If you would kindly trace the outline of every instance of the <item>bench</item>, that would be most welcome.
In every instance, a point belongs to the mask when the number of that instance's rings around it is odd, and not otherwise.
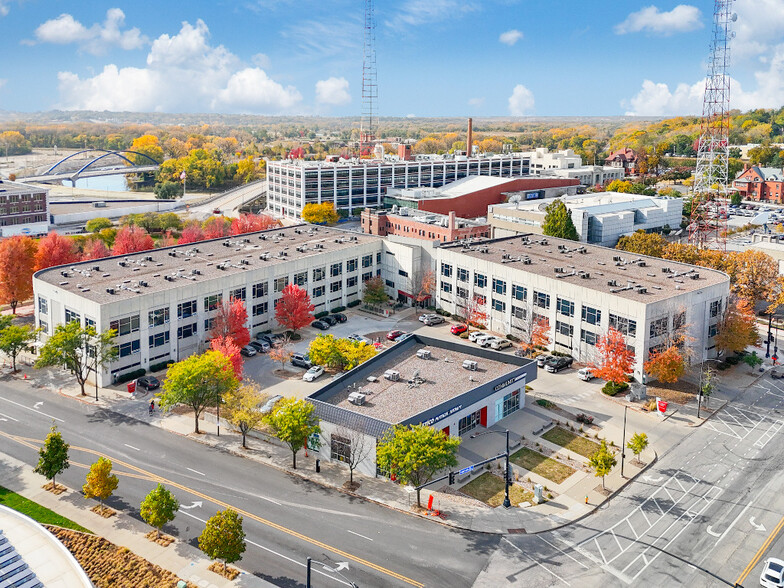
[[[553,422],[551,420],[551,422],[544,424],[538,429],[534,430],[533,435],[536,436],[540,435],[553,426]]]
[[[522,438],[518,438],[517,440],[510,440],[510,449],[512,449],[516,448],[520,446],[522,442]]]

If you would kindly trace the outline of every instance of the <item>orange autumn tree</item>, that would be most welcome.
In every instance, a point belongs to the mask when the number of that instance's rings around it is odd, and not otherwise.
[[[728,302],[728,307],[718,325],[718,332],[715,338],[715,343],[719,353],[738,353],[744,351],[746,347],[759,344],[760,338],[756,328],[754,312],[751,304],[746,298],[737,298]]]
[[[250,343],[250,335],[247,325],[247,312],[244,301],[239,298],[233,298],[227,303],[219,304],[210,335],[212,339],[229,338],[234,345],[239,349]]]
[[[15,315],[18,303],[30,299],[33,294],[32,277],[35,265],[36,243],[31,238],[24,236],[14,236],[0,241],[0,303],[9,304]]]
[[[644,370],[662,383],[675,383],[683,374],[685,370],[685,360],[677,346],[673,345],[661,351],[655,351],[650,353],[649,360],[644,363]]]
[[[468,328],[473,327],[482,329],[486,328],[487,314],[483,309],[483,305],[480,300],[474,295],[462,301],[462,311]]]
[[[252,232],[270,229],[280,225],[279,221],[273,217],[265,214],[243,214],[231,221],[230,231],[232,235],[237,235]]]
[[[59,235],[58,233],[53,231],[39,241],[36,256],[36,270],[44,269],[55,266],[62,265],[71,264],[79,261],[79,256],[73,239]]]
[[[525,354],[530,354],[537,348],[546,347],[550,344],[549,327],[549,322],[547,318],[536,314],[529,308],[527,311],[527,318],[524,333],[521,342],[521,347]]]
[[[82,259],[84,261],[101,259],[110,256],[111,253],[104,242],[99,239],[90,239],[84,244]]]
[[[623,334],[611,326],[606,335],[599,337],[596,346],[600,360],[598,364],[590,366],[593,375],[615,385],[616,390],[629,380],[628,374],[632,371],[634,356],[632,351],[628,349]]]
[[[240,349],[229,336],[219,336],[210,340],[210,348],[214,351],[220,352],[230,360],[235,375],[238,380],[242,380],[243,364],[240,353]]]

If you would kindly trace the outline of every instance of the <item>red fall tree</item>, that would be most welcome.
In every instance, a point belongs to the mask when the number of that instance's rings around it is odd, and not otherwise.
[[[314,307],[306,290],[300,288],[294,284],[288,284],[282,291],[282,296],[277,305],[275,312],[276,319],[279,324],[287,329],[295,332],[300,329],[310,324],[314,319],[313,315]]]
[[[36,270],[39,270],[55,266],[75,263],[79,260],[79,256],[74,241],[70,238],[59,235],[57,232],[52,232],[38,242],[36,257]]]
[[[238,349],[243,347],[250,342],[250,335],[247,325],[247,312],[245,306],[244,301],[240,299],[232,299],[227,303],[225,302],[218,306],[212,330],[210,332],[210,336],[214,339],[228,338]]]
[[[16,314],[17,303],[30,299],[33,294],[32,276],[35,268],[36,244],[31,238],[24,236],[14,236],[0,241],[0,303],[10,304],[13,314]]]
[[[115,238],[114,246],[112,252],[113,255],[123,255],[153,249],[154,247],[154,242],[152,238],[145,229],[138,226],[125,226],[119,230]]]
[[[279,222],[271,216],[264,214],[243,214],[239,217],[232,220],[230,229],[231,235],[236,235],[273,228],[279,226]]]
[[[231,362],[236,378],[242,381],[243,364],[240,352],[240,348],[234,343],[230,337],[221,336],[212,339],[210,343],[211,349],[221,353],[227,357]]]
[[[590,366],[594,376],[616,384],[628,382],[628,376],[632,371],[634,356],[632,351],[627,348],[625,339],[622,333],[610,326],[606,335],[599,337],[596,346],[599,356],[599,364]]]
[[[86,242],[84,246],[82,260],[94,260],[107,257],[112,254],[102,239],[91,239]]]
[[[203,225],[203,231],[204,239],[212,239],[225,237],[230,235],[230,229],[231,225],[229,219],[222,216],[215,216],[206,220]]]
[[[204,233],[201,226],[198,222],[189,222],[183,229],[177,244],[187,244],[201,241],[205,239]]]

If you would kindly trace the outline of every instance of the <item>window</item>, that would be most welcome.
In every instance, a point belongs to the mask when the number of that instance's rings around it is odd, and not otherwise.
[[[280,278],[275,278],[274,283],[274,292],[279,293],[285,288],[288,283],[288,277],[278,277]]]
[[[372,278],[373,276],[372,272],[367,272],[362,274],[361,279],[363,282],[363,283]]]
[[[330,276],[333,277],[339,276],[341,275],[343,270],[343,266],[342,262],[337,263],[331,264],[330,269]]]
[[[511,310],[512,308],[512,316],[518,319],[525,320],[527,315],[527,312],[525,308],[513,305],[512,304]]]
[[[557,311],[558,313],[568,317],[574,317],[574,302],[561,298],[557,298]]]
[[[365,268],[371,267],[373,262],[372,255],[366,255],[362,257],[362,267]]]
[[[170,318],[169,313],[169,307],[164,307],[162,308],[153,310],[148,312],[148,326],[153,327],[160,326],[169,323]]]
[[[118,358],[126,357],[140,352],[140,340],[135,340],[130,342],[124,343],[116,347],[118,354]]]
[[[325,292],[325,287],[323,286],[318,286],[313,289],[313,298],[318,298],[324,296]]]
[[[242,287],[232,290],[230,293],[229,300],[239,300],[246,301],[246,287]]]
[[[466,269],[458,267],[457,270],[457,280],[463,282],[468,282],[469,277],[469,273]]]
[[[204,308],[205,312],[215,311],[222,302],[222,294],[215,294],[208,296],[204,297]]]
[[[118,336],[122,336],[134,332],[138,332],[140,327],[140,322],[139,315],[133,315],[133,316],[121,318],[121,319],[110,321],[110,329],[116,331]]]
[[[44,320],[39,320],[39,326],[42,331],[45,335],[49,333],[48,322],[42,321]]]
[[[341,291],[342,287],[342,282],[340,281],[335,281],[330,284],[330,292],[333,293]]]
[[[709,325],[709,334],[708,332],[709,337],[713,337],[717,335],[718,331],[718,325]]]
[[[38,299],[38,303],[39,313],[44,314],[48,314],[48,303],[47,299],[39,296]]]
[[[359,259],[355,258],[354,259],[350,259],[346,261],[346,271],[349,272],[353,272],[357,270],[358,264],[358,260]]]
[[[253,285],[252,293],[254,298],[266,297],[268,294],[268,282],[264,282]]]
[[[710,317],[712,318],[716,317],[720,314],[721,310],[721,300],[713,301],[710,305]]]
[[[587,306],[582,306],[582,320],[587,323],[593,325],[598,325],[601,321],[601,311]]]
[[[585,330],[581,330],[581,341],[589,345],[596,345],[597,338],[597,334]]]
[[[178,319],[183,319],[188,318],[196,314],[197,310],[197,304],[196,300],[192,300],[187,302],[178,304]]]
[[[556,325],[555,329],[556,333],[569,337],[573,336],[573,326],[567,323],[559,321],[556,321]]]
[[[668,322],[668,318],[667,316],[655,320],[650,323],[650,330],[649,334],[651,338],[656,337],[663,335],[667,332]]]
[[[385,280],[385,284],[387,287],[394,288],[395,286],[394,281],[387,279]]]
[[[399,269],[398,272],[399,275],[403,277],[408,277],[409,274],[405,270]]]
[[[487,281],[487,279],[485,275],[476,273],[474,276],[474,285],[479,288],[483,288],[486,287]]]
[[[211,317],[213,318],[208,318],[204,320],[204,329],[205,333],[209,332],[213,329],[215,322],[215,317]]]
[[[451,277],[452,275],[452,265],[441,262],[441,275],[445,277]]]
[[[458,425],[458,435],[462,436],[466,433],[476,428],[480,423],[481,415],[481,411],[477,411],[460,419]]]
[[[527,288],[522,286],[513,284],[512,287],[512,297],[517,300],[524,301],[527,299]]]
[[[379,265],[380,265],[382,260],[382,256],[381,252],[377,252],[376,255],[376,264]]]
[[[306,270],[305,272],[300,272],[295,274],[293,280],[296,285],[300,287],[306,286],[307,282],[307,278],[308,274]]]
[[[330,456],[332,460],[347,462],[351,461],[351,440],[347,438],[333,434],[330,436],[331,440],[331,449]]]
[[[504,396],[503,402],[502,419],[508,416],[520,409],[520,393],[519,389]]]
[[[503,312],[505,311],[505,302],[494,298],[493,300],[492,298],[492,306],[493,310]]]
[[[534,304],[538,307],[542,308],[549,309],[550,305],[550,295],[548,294],[534,291]]]
[[[506,282],[499,279],[493,278],[492,283],[492,290],[496,293],[502,295],[506,295]]]
[[[617,330],[626,336],[632,337],[636,337],[636,321],[610,313],[609,316],[609,326]]]
[[[456,290],[456,294],[458,298],[463,299],[468,299],[468,290],[459,286],[458,286]]]
[[[81,323],[81,316],[77,313],[65,307],[65,323],[67,324],[71,322],[76,322]]]
[[[683,328],[686,323],[686,313],[687,312],[683,311],[673,316],[673,330],[677,330]]]
[[[346,287],[349,288],[356,287],[358,282],[358,277],[355,276],[347,278],[346,283]]]
[[[268,310],[268,302],[262,302],[264,303],[257,304],[252,307],[252,315],[255,316],[266,314]]]
[[[319,268],[314,268],[313,271],[313,281],[316,282],[324,280],[326,276],[326,269],[325,267],[321,267]]]
[[[443,292],[450,293],[452,292],[452,285],[451,283],[442,281],[441,284],[441,289]]]
[[[474,295],[474,299],[477,305],[481,306],[485,306],[486,304],[486,297],[481,295],[475,294]]]
[[[92,327],[94,330],[96,327],[96,321],[90,318],[86,317],[85,318],[85,327]]]
[[[165,331],[151,336],[149,336],[149,347],[152,348],[159,347],[169,343],[170,339],[170,331]]]
[[[183,327],[178,327],[178,339],[182,339],[191,337],[197,333],[197,323],[192,323],[192,324],[181,326]]]

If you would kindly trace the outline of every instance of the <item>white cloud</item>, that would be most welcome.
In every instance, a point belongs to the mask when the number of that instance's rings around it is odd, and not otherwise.
[[[691,31],[702,27],[700,10],[694,6],[681,4],[669,11],[661,11],[655,6],[649,6],[630,14],[624,22],[617,24],[614,31],[618,34],[623,34],[639,32],[646,32],[664,36],[668,36],[675,33]]]
[[[331,21],[317,20],[298,21],[281,32],[281,36],[298,49],[301,56],[309,59],[354,54],[361,48],[362,36],[362,29],[359,21],[351,16],[343,19],[335,19]],[[329,39],[328,43],[324,43],[324,39]]]
[[[266,69],[270,67],[271,63],[270,59],[267,55],[262,53],[259,53],[252,56],[251,61],[253,64],[262,69]]]
[[[329,79],[317,81],[316,86],[316,99],[318,103],[334,106],[347,104],[351,102],[351,96],[349,92],[349,82],[343,77],[338,78],[334,77],[327,78]]]
[[[163,34],[153,42],[146,59],[146,67],[118,67],[113,64],[106,65],[99,74],[83,79],[71,72],[58,73],[60,100],[58,107],[68,110],[80,110],[194,112],[210,110],[272,114],[288,111],[303,99],[296,88],[283,86],[268,77],[263,69],[256,67],[244,67],[241,61],[223,46],[210,46],[208,26],[201,19],[194,25],[184,21],[178,34],[173,35]]]
[[[731,47],[733,58],[741,59],[747,57],[752,57],[772,51],[776,44],[780,43],[782,38],[781,32],[784,27],[784,3],[779,0],[736,0],[734,8],[738,16],[737,21],[731,25],[736,34],[736,38],[732,40]]]
[[[476,2],[465,0],[407,0],[397,8],[395,16],[387,22],[390,27],[398,29],[439,22],[452,18],[461,16],[465,14],[479,9],[480,5]]]
[[[9,9],[8,4],[4,0],[0,0],[0,16],[5,16],[9,13]]]
[[[96,55],[102,54],[111,47],[118,47],[125,50],[132,50],[142,48],[149,40],[136,28],[121,30],[124,24],[125,16],[122,10],[118,8],[112,8],[107,11],[105,21],[101,24],[95,24],[88,28],[67,13],[62,14],[58,17],[45,22],[36,28],[35,35],[37,42],[57,44],[78,44],[80,49]]]
[[[475,97],[468,100],[468,105],[472,106],[476,108],[480,108],[484,106],[485,102],[485,97]]]
[[[515,45],[519,41],[523,38],[523,34],[520,30],[512,29],[503,33],[499,37],[499,41],[504,44],[511,46]]]
[[[512,95],[508,98],[508,105],[510,114],[514,116],[523,116],[530,113],[533,110],[535,102],[533,93],[522,84],[515,85]]]
[[[7,83],[7,79],[4,79],[0,78],[0,89],[2,89],[5,85]]]

